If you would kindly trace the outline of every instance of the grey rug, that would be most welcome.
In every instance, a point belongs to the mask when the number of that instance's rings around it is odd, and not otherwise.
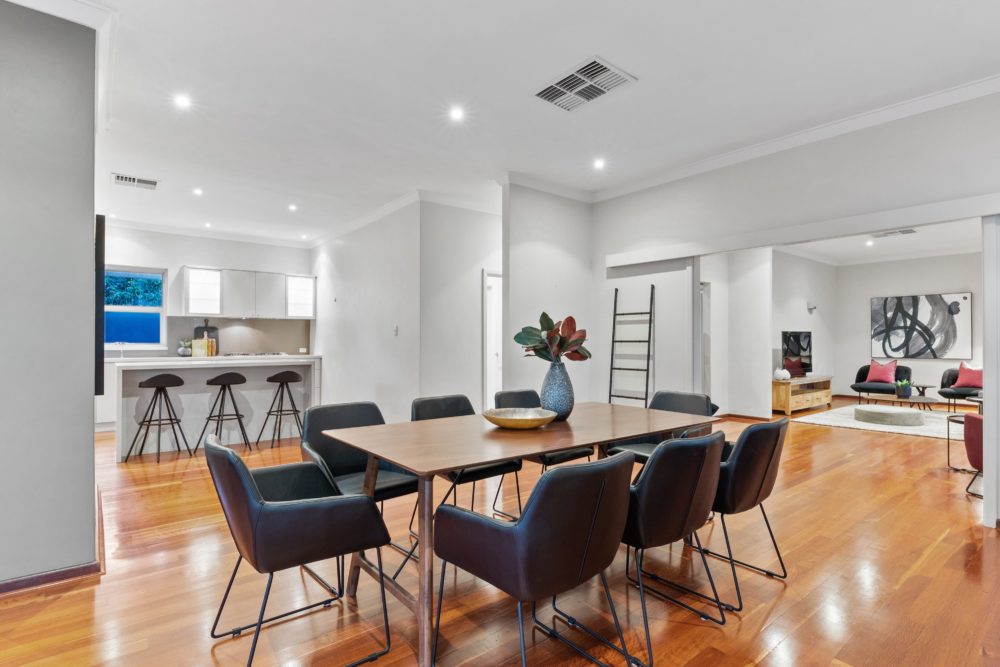
[[[944,439],[948,437],[948,425],[946,419],[949,414],[943,410],[924,411],[925,422],[924,426],[900,426],[875,424],[854,420],[854,405],[792,419],[797,422],[825,426],[910,435],[917,436]],[[951,439],[962,442],[964,433],[963,425],[952,423],[950,427]]]

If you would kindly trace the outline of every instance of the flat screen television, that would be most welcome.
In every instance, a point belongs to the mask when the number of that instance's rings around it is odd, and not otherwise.
[[[812,355],[811,332],[795,331],[782,331],[782,366],[794,377],[801,377],[812,371]]]

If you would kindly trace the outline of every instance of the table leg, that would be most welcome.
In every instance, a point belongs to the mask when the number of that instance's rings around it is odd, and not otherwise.
[[[418,664],[422,667],[432,666],[433,612],[434,565],[433,556],[433,514],[434,507],[433,490],[433,476],[419,478],[418,486],[419,581],[416,611],[418,635]]]
[[[379,465],[379,458],[369,454],[363,484],[363,493],[371,498],[374,494],[375,486],[377,480]],[[360,574],[361,566],[361,553],[354,553],[351,558],[351,562],[346,592],[349,597],[356,597]]]

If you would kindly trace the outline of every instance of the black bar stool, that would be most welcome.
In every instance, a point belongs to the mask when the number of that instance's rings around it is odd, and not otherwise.
[[[246,383],[246,377],[236,372],[226,372],[210,379],[205,383],[209,386],[219,386],[219,390],[196,444],[195,451],[198,450],[210,422],[216,422],[215,432],[216,436],[221,438],[223,421],[236,420],[246,447],[252,450],[243,422],[243,416],[239,411],[231,387],[237,385]],[[233,413],[226,413],[226,398],[227,394],[232,404]]]
[[[142,455],[151,427],[157,426],[157,463],[160,459],[161,444],[161,433],[164,426],[169,425],[173,434],[175,445],[179,452],[181,439],[190,456],[192,453],[181,426],[181,422],[170,400],[167,388],[183,386],[184,382],[180,377],[172,374],[159,374],[139,382],[138,386],[143,389],[154,388],[153,397],[145,411],[142,419],[125,458],[127,463],[138,440],[140,434],[144,435],[137,455]],[[167,418],[163,417],[164,407],[167,412]]]
[[[271,439],[271,447],[273,448],[276,439],[280,439],[281,420],[283,416],[292,415],[298,427],[300,439],[302,435],[302,423],[299,411],[293,399],[289,384],[302,382],[303,378],[298,372],[288,370],[277,373],[267,378],[268,382],[275,383],[279,385],[268,411],[256,442],[259,445],[269,417],[274,417],[274,421]],[[286,395],[291,407],[285,407],[285,399]]]

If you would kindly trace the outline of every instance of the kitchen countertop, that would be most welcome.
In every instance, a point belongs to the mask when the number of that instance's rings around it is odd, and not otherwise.
[[[224,356],[220,355],[213,357],[187,357],[171,356],[147,357],[105,358],[104,363],[113,363],[124,369],[179,368],[192,368],[216,366],[260,366],[293,365],[321,360],[321,355],[302,355]]]

